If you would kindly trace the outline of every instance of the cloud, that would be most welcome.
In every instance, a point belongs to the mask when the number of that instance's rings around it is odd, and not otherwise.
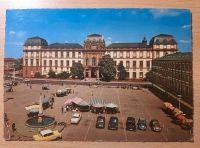
[[[180,11],[172,9],[150,9],[150,13],[152,14],[155,19],[167,16],[172,16],[173,17],[178,16],[182,13]]]
[[[182,29],[186,29],[191,27],[191,25],[184,25],[183,24]]]
[[[190,40],[180,40],[180,44],[181,43],[187,44],[190,43]]]
[[[16,32],[12,30],[10,31],[9,32],[10,35],[14,35]]]
[[[10,32],[9,30],[9,35],[13,35],[18,38],[21,38],[25,36],[26,34],[26,32],[24,31],[17,31],[17,32],[12,30]]]
[[[111,44],[112,42],[112,37],[108,36],[110,37],[107,37],[105,41],[107,45]]]

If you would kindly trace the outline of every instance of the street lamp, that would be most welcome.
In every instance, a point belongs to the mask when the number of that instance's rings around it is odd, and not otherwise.
[[[179,106],[179,110],[181,110],[180,100],[181,102],[182,95],[176,95],[178,96]]]

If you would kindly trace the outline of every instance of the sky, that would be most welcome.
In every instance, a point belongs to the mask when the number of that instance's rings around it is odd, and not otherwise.
[[[6,15],[5,57],[9,57],[18,58],[22,57],[23,49],[23,45],[27,38],[38,36],[47,40],[49,44],[56,43],[78,43],[82,45],[87,36],[94,33],[101,34],[106,42],[106,45],[116,42],[141,42],[145,35],[148,43],[152,37],[161,33],[173,35],[178,43],[179,51],[184,52],[192,52],[191,39],[191,11],[184,9],[138,9],[134,8],[132,9],[41,9],[7,10]]]

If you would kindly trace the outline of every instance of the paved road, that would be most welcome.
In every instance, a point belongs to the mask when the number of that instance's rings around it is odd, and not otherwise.
[[[62,132],[62,140],[71,141],[124,141],[122,142],[131,141],[139,141],[137,142],[146,141],[189,141],[192,139],[192,135],[190,131],[182,130],[179,126],[172,123],[170,118],[165,114],[161,111],[162,101],[146,89],[138,90],[125,89],[117,88],[104,88],[106,87],[91,88],[88,86],[76,85],[68,86],[54,85],[50,85],[50,91],[42,91],[41,89],[42,86],[38,84],[32,84],[32,89],[24,84],[20,84],[19,86],[14,87],[14,92],[9,93],[5,92],[5,98],[11,97],[15,98],[5,102],[5,112],[7,113],[10,123],[15,122],[19,136],[22,135],[19,140],[29,140],[32,135],[37,133],[37,130],[33,130],[25,126],[25,121],[28,119],[26,115],[25,106],[30,104],[35,101],[38,101],[39,95],[41,91],[47,96],[55,92],[59,88],[70,87],[74,89],[74,94],[64,97],[56,97],[53,109],[44,110],[44,114],[54,116],[58,122],[66,122],[67,124],[66,128]],[[121,113],[115,114],[119,119],[119,129],[116,131],[112,131],[107,129],[109,118],[113,115],[108,114],[104,114],[106,119],[106,129],[95,129],[96,119],[98,115],[90,112],[83,112],[81,122],[77,125],[70,125],[70,119],[73,112],[61,113],[61,107],[67,99],[77,96],[82,98],[89,102],[92,92],[94,97],[101,98],[114,103],[118,104]],[[132,116],[136,118],[142,117],[146,118],[148,122],[155,118],[159,120],[163,128],[163,132],[159,133],[152,132],[148,126],[148,131],[141,131],[131,132],[125,130],[125,124],[127,116]],[[55,129],[59,129],[61,127],[55,127]]]

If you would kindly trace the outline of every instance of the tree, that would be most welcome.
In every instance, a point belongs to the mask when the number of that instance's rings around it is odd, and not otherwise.
[[[17,59],[14,64],[14,67],[16,71],[21,70],[23,66],[22,65],[22,60],[23,62],[22,58],[18,59]]]
[[[104,56],[103,56],[99,63],[99,68],[100,76],[101,80],[106,81],[110,81],[115,78],[116,74],[116,70],[114,61],[113,60],[110,56],[111,55],[106,55]]]
[[[84,69],[81,63],[79,62],[74,62],[71,68],[70,67],[71,74],[73,79],[77,77],[77,78],[82,79],[84,78]]]
[[[34,75],[35,78],[42,78],[43,77],[40,72],[36,72]]]
[[[62,72],[58,74],[57,73],[57,77],[61,79],[65,79],[69,78],[70,74],[69,72],[64,71]]]
[[[52,70],[51,70],[48,72],[49,78],[56,78],[56,75],[54,71]]]
[[[125,80],[126,78],[126,72],[127,74],[125,67],[124,67],[122,62],[121,62],[117,65],[118,75],[118,79],[121,80]]]

